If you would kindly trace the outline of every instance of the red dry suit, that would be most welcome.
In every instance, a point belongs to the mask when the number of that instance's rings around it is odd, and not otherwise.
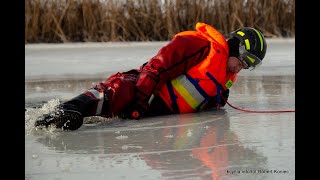
[[[210,100],[219,96],[221,92],[229,88],[235,82],[237,74],[233,73],[227,73],[226,68],[229,50],[228,45],[222,34],[209,25],[202,23],[197,23],[196,27],[196,31],[185,31],[177,34],[166,46],[162,47],[156,55],[138,69],[131,70],[127,72],[115,74],[106,79],[106,81],[85,92],[85,94],[95,99],[96,103],[95,108],[91,109],[91,114],[96,115],[112,116],[116,115],[132,102],[136,103],[151,111],[155,108],[157,112],[161,112],[161,106],[169,111],[173,113],[180,113],[197,112],[209,106]],[[153,105],[160,101],[160,105]]]

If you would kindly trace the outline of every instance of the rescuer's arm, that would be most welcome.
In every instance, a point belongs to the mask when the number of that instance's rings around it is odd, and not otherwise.
[[[210,43],[207,41],[198,38],[187,36],[178,36],[165,46],[160,49],[158,53],[147,62],[142,68],[136,86],[136,90],[135,99],[132,105],[126,111],[134,111],[134,109],[139,109],[140,113],[138,117],[130,117],[130,112],[127,118],[134,119],[139,119],[148,108],[149,106],[148,102],[152,94],[156,94],[162,85],[167,81],[175,78],[182,74],[188,70],[195,65],[202,61],[208,55]]]

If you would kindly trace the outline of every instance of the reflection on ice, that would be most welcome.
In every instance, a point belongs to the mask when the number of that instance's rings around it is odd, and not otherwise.
[[[57,153],[62,153],[62,155],[78,156],[76,165],[81,169],[90,168],[88,164],[97,164],[96,158],[101,159],[98,164],[106,169],[118,169],[117,164],[127,168],[138,168],[139,160],[146,163],[142,168],[146,168],[150,167],[160,173],[162,177],[171,178],[204,179],[228,177],[227,170],[255,168],[266,169],[266,157],[250,148],[245,148],[239,140],[236,133],[230,130],[230,123],[228,114],[222,110],[213,115],[212,112],[206,112],[202,114],[192,114],[178,115],[168,119],[165,117],[154,119],[153,118],[142,120],[140,126],[130,128],[126,128],[132,121],[121,122],[126,126],[122,128],[114,128],[111,124],[110,130],[106,131],[103,129],[95,131],[87,131],[86,128],[76,132],[61,132],[53,137],[49,134],[37,137],[37,141]],[[162,124],[157,124],[142,126],[147,122],[160,121]],[[85,158],[90,155],[91,159]],[[246,142],[255,144],[257,142]],[[169,135],[174,138],[168,138]],[[193,132],[192,136],[189,132]]]

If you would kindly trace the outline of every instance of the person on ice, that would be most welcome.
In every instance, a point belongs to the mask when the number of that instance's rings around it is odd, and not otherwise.
[[[249,27],[243,27],[231,33],[231,37],[227,40],[221,33],[211,26],[207,24],[198,22],[194,31],[184,31],[177,34],[174,37],[169,43],[160,49],[156,55],[138,69],[133,69],[126,72],[119,72],[110,76],[103,82],[99,83],[75,97],[65,102],[59,104],[53,112],[44,115],[35,121],[35,127],[46,127],[53,125],[64,130],[76,130],[82,126],[84,117],[93,116],[100,116],[109,118],[117,116],[123,119],[139,119],[146,117],[182,113],[190,113],[199,112],[212,107],[223,107],[229,96],[229,89],[236,81],[238,73],[243,69],[253,69],[261,65],[262,61],[266,54],[267,46],[264,36],[259,30]]]

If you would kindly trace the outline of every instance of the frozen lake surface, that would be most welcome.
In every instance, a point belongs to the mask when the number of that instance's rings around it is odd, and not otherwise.
[[[33,129],[31,125],[38,116],[48,111],[59,102],[72,98],[113,73],[137,68],[156,54],[159,49],[168,42],[133,42],[129,43],[81,43],[48,45],[42,44],[25,45],[25,106],[27,110],[25,114],[25,179],[32,179],[61,180],[68,179],[82,180],[93,179],[97,180],[114,179],[205,179],[242,180],[271,179],[288,180],[295,179],[295,113],[249,113],[237,110],[227,105],[220,110],[191,114],[164,116],[143,119],[139,121],[122,121],[116,118],[108,119],[98,117],[86,118],[85,123],[80,129],[70,132],[64,132],[53,129],[45,131]],[[229,103],[237,107],[250,110],[295,110],[295,39],[267,39],[268,51],[262,65],[254,71],[241,71],[237,82],[231,89]]]

